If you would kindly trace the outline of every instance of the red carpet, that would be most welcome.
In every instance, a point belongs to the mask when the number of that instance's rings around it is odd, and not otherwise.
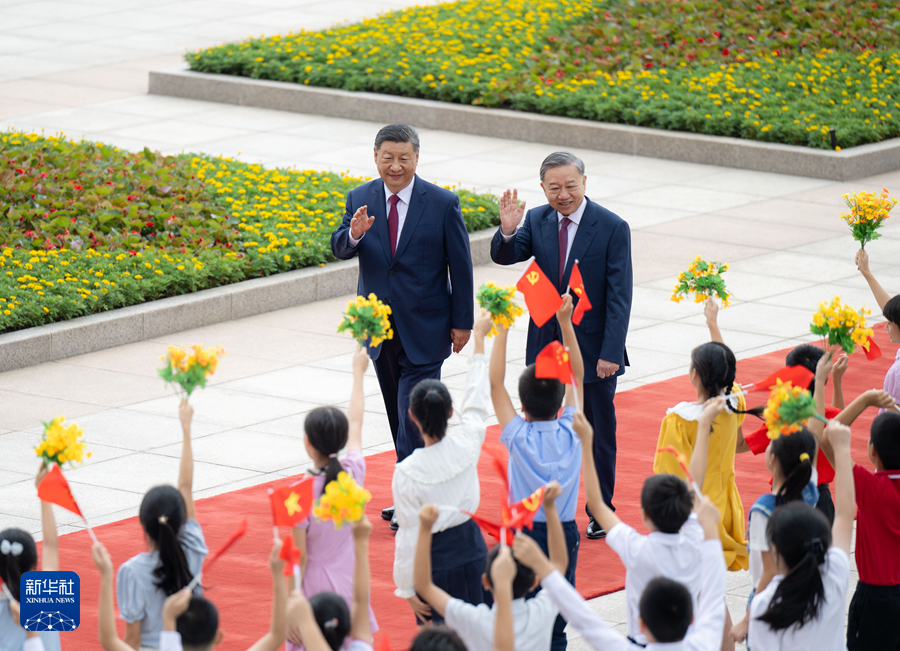
[[[217,604],[225,636],[221,651],[241,651],[265,633],[269,624],[271,589],[266,562],[272,542],[271,517],[264,484],[197,501],[197,509],[210,549],[216,549],[244,516],[249,520],[248,533],[206,575],[207,596]],[[667,408],[681,401],[696,398],[686,375],[619,393],[616,397],[618,421],[618,459],[615,501],[621,519],[640,528],[639,495],[643,481],[650,473],[661,419]],[[383,453],[368,457],[367,487],[373,494],[371,517],[376,520],[371,546],[373,593],[373,606],[383,632],[387,632],[393,650],[405,649],[416,630],[409,607],[392,594],[393,535],[378,517],[378,510],[392,502],[390,491],[391,476],[395,458],[393,453]],[[62,643],[65,651],[87,651],[99,648],[96,612],[100,581],[91,559],[87,532],[61,536],[61,569],[74,569],[81,575],[82,599],[81,627],[75,633],[66,634]],[[624,588],[624,570],[616,555],[601,541],[582,540],[577,573],[578,590],[588,599]],[[880,386],[897,350],[879,327],[875,337],[885,356],[874,362],[867,362],[861,351],[854,355],[843,383],[848,401],[865,390]],[[95,528],[98,538],[108,547],[116,566],[143,549],[142,534],[136,517]],[[762,458],[747,454],[737,457],[737,482],[746,509],[766,489],[769,478]],[[738,361],[738,381],[747,382],[764,377],[783,365],[786,350]],[[482,457],[480,512],[493,516],[498,513],[501,496],[500,483]],[[853,457],[858,463],[867,464],[866,445],[874,410],[867,410],[854,427]],[[582,500],[577,519],[582,533],[587,523]],[[488,429],[488,442],[498,442],[498,427]]]

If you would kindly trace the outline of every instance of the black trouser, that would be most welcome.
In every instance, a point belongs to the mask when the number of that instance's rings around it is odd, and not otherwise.
[[[886,586],[878,586],[859,582],[849,608],[847,634],[847,643],[848,651],[900,651],[900,585]]]
[[[617,382],[616,375],[598,381],[584,384],[584,413],[594,430],[593,446],[594,462],[604,500],[611,509],[616,510],[612,503],[615,484],[617,444],[616,439],[616,429],[617,423],[614,404]],[[591,515],[586,505],[585,510],[589,516]]]

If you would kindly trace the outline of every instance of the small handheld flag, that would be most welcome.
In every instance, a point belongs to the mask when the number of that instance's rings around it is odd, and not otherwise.
[[[311,477],[280,488],[267,490],[271,500],[274,522],[275,526],[284,526],[291,527],[304,520],[312,513],[313,495],[313,484],[314,478]]]
[[[288,533],[283,539],[282,547],[279,553],[279,558],[285,561],[285,565],[283,573],[286,576],[294,575],[294,589],[299,591],[301,583],[300,565],[301,557],[301,551],[295,546],[292,534]]]
[[[866,357],[868,361],[873,361],[878,359],[883,355],[880,349],[877,345],[872,337],[868,337],[867,343],[869,344],[867,349],[864,348]]]
[[[551,378],[556,379],[565,384],[573,384],[573,377],[570,358],[568,350],[558,341],[552,341],[539,353],[535,361],[535,377],[540,378]]]
[[[806,387],[811,383],[815,376],[815,374],[805,367],[799,366],[786,366],[764,379],[741,387],[748,392],[767,391],[776,386],[779,380],[783,383],[790,383],[795,386]]]
[[[542,486],[529,496],[511,506],[506,507],[504,515],[504,523],[506,527],[518,530],[532,527],[535,514],[542,503],[546,486]]]
[[[542,327],[554,316],[562,304],[563,300],[557,289],[532,258],[516,285],[517,289],[523,293],[531,318],[537,327]]]
[[[575,307],[573,312],[572,319],[573,324],[578,325],[581,323],[584,313],[592,309],[592,305],[587,295],[577,259],[573,264],[568,286],[578,298],[578,302]]]
[[[668,452],[674,455],[685,474],[695,493],[698,498],[702,497],[702,493],[699,487],[689,471],[686,457],[673,446],[670,445],[657,450],[658,453]]]
[[[204,572],[209,570],[213,563],[221,556],[240,538],[246,533],[248,521],[245,517],[232,534],[226,540],[221,546],[207,557],[203,564],[202,570],[196,575],[188,585],[187,589],[192,590],[198,584],[202,577]]]
[[[81,511],[59,466],[53,463],[37,489],[39,499],[45,502],[56,504],[72,512],[81,517],[94,544],[99,543],[88,521]]]
[[[500,524],[467,511],[460,511],[467,515],[480,527],[491,536],[502,544],[508,545],[512,545],[514,540],[514,534],[513,530]]]

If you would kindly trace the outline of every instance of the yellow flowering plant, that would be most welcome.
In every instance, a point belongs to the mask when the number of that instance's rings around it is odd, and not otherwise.
[[[338,474],[337,478],[328,484],[314,506],[313,515],[322,521],[333,521],[336,529],[341,529],[344,522],[357,522],[363,517],[366,505],[371,499],[371,493],[357,484],[351,475],[343,471]]]
[[[390,325],[391,308],[378,299],[374,293],[370,293],[368,297],[357,296],[355,300],[348,303],[343,319],[337,328],[338,332],[348,331],[361,346],[369,345],[376,348],[385,340],[393,339],[393,331]]]
[[[66,424],[64,416],[57,416],[48,423],[42,423],[44,427],[43,437],[40,443],[35,449],[36,454],[43,459],[44,466],[53,463],[61,466],[65,463],[80,463],[85,456],[90,457],[91,453],[86,451],[86,444],[83,439],[83,429],[74,422]]]
[[[515,286],[500,287],[491,281],[481,285],[476,295],[479,306],[484,310],[491,314],[493,326],[487,337],[492,337],[498,333],[497,327],[510,328],[517,317],[521,316],[524,312],[523,308],[513,300],[516,290]]]
[[[825,337],[829,345],[840,345],[848,355],[853,353],[858,345],[868,351],[870,344],[868,339],[874,335],[872,328],[867,327],[865,315],[871,314],[871,310],[863,308],[858,310],[848,305],[842,303],[839,296],[835,296],[830,302],[824,301],[819,303],[819,309],[813,313],[813,322],[809,328],[812,333]]]
[[[689,294],[694,294],[694,303],[701,303],[713,297],[718,297],[722,302],[724,307],[728,307],[733,296],[726,289],[722,274],[729,269],[729,265],[718,262],[707,262],[702,260],[701,256],[697,256],[690,264],[687,271],[679,274],[678,281],[674,287],[671,301],[680,302]]]
[[[881,238],[879,230],[898,200],[889,196],[889,191],[883,187],[880,196],[873,192],[861,192],[854,194],[845,193],[842,196],[850,211],[849,213],[842,213],[841,218],[850,225],[853,238],[858,241],[863,249],[866,243]]]
[[[198,387],[205,387],[207,377],[216,371],[219,359],[226,352],[220,347],[204,347],[200,345],[194,345],[186,348],[175,346],[169,346],[167,355],[160,357],[167,363],[164,367],[158,370],[158,374],[168,383],[178,384],[188,397]]]
[[[805,421],[812,417],[820,419],[827,424],[827,420],[815,413],[816,406],[814,398],[808,390],[798,386],[793,386],[791,382],[783,383],[778,379],[776,384],[771,390],[767,405],[763,413],[769,438],[774,440],[783,435],[788,435],[801,429]]]

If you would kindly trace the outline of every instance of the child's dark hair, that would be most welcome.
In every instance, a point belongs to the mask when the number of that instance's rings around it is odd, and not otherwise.
[[[522,564],[514,557],[516,565],[516,574],[512,584],[513,592],[513,598],[517,599],[525,597],[533,588],[535,580],[535,575],[532,569]],[[485,574],[492,589],[491,568],[500,551],[501,545],[497,544],[489,551],[486,562]]]
[[[156,579],[155,584],[168,596],[187,586],[193,578],[180,542],[178,535],[186,520],[186,509],[183,496],[176,488],[166,485],[151,488],[144,497],[139,510],[139,518],[143,528],[151,540],[156,543],[160,562],[153,572]]]
[[[204,651],[212,646],[215,640],[219,622],[218,610],[212,602],[202,596],[192,596],[186,611],[179,616],[176,621],[176,630],[181,636],[184,651]]]
[[[462,640],[456,632],[442,625],[435,627],[421,629],[413,640],[409,651],[468,651]]]
[[[535,364],[530,364],[520,375],[518,386],[518,391],[523,410],[532,418],[538,420],[551,420],[556,418],[565,396],[565,387],[560,381],[554,378],[536,378],[535,371]]]
[[[317,594],[309,599],[315,619],[325,639],[333,651],[338,651],[342,645],[351,628],[351,618],[350,611],[345,600],[335,593],[326,591]]]
[[[719,396],[723,393],[727,400],[730,395],[735,381],[736,367],[736,358],[732,350],[723,343],[713,341],[696,347],[691,354],[691,368],[695,371],[700,382],[707,394],[708,398]],[[764,410],[764,406],[743,410],[734,409],[729,405],[727,409],[734,413],[750,414],[759,417]]]
[[[899,327],[900,327],[900,293],[887,301],[883,310],[883,316],[889,321]]]
[[[775,631],[786,629],[796,624],[800,626],[816,618],[824,601],[825,591],[819,567],[824,561],[832,539],[828,521],[820,511],[802,501],[793,501],[775,509],[767,525],[767,537],[770,545],[775,547],[779,556],[783,559],[789,570],[776,589],[767,610],[758,619],[766,623]]]
[[[29,533],[17,528],[10,528],[0,531],[0,578],[7,586],[15,599],[20,601],[20,579],[23,574],[34,569],[38,559],[36,547],[33,537]]]
[[[823,348],[810,344],[801,344],[790,351],[785,358],[785,364],[790,367],[801,366],[807,369],[815,375],[817,366],[819,361],[824,354]],[[807,388],[811,393],[815,391],[815,378],[814,376]]]
[[[870,430],[870,440],[885,470],[900,470],[900,412],[885,412],[875,417]]]
[[[693,602],[689,590],[679,582],[663,577],[656,577],[649,582],[642,593],[639,604],[639,615],[644,624],[658,643],[678,642],[684,638],[693,618]]]
[[[783,435],[772,441],[771,446],[772,453],[778,461],[784,477],[784,481],[776,496],[777,505],[800,499],[803,490],[809,483],[812,473],[812,464],[817,452],[817,444],[815,436],[806,428],[802,429],[789,435]]]
[[[678,533],[691,514],[693,507],[693,497],[686,483],[675,475],[664,473],[648,477],[644,482],[641,493],[641,506],[647,516],[660,532],[667,533]]]
[[[346,446],[348,439],[349,424],[346,415],[340,410],[334,407],[318,407],[308,413],[304,422],[304,430],[310,445],[322,455],[329,457],[329,461],[325,467],[324,481],[326,485],[335,480],[343,468],[336,454]]]
[[[413,388],[409,401],[410,409],[422,427],[423,433],[437,440],[441,440],[445,435],[452,408],[452,400],[449,392],[443,383],[435,379],[428,379],[422,381]]]

